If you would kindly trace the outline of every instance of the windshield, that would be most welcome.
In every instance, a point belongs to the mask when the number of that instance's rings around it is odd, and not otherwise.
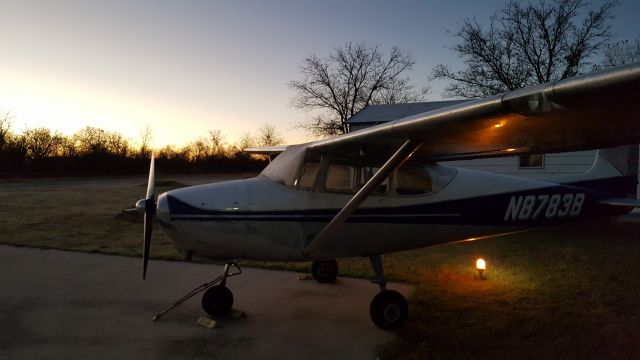
[[[292,186],[302,162],[303,162],[306,150],[306,145],[296,145],[287,147],[285,151],[276,157],[261,173],[261,175],[265,176],[278,183],[289,186]]]

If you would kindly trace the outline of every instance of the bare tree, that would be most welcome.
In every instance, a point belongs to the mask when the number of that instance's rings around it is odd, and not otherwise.
[[[88,126],[75,133],[73,137],[77,154],[79,155],[100,154],[104,154],[108,152],[106,144],[107,132],[101,129]]]
[[[274,125],[268,123],[264,123],[259,129],[256,137],[257,139],[258,145],[263,146],[273,146],[278,145],[283,143],[284,139],[276,129]]]
[[[294,107],[305,110],[320,110],[322,113],[296,125],[315,135],[334,135],[347,132],[346,120],[364,107],[370,104],[387,103],[398,101],[421,101],[428,92],[428,87],[416,91],[407,78],[402,76],[415,65],[414,57],[394,46],[388,56],[384,56],[378,47],[364,42],[354,44],[349,42],[335,49],[328,57],[323,58],[316,55],[312,55],[304,59],[301,68],[303,79],[290,81],[288,86],[297,94],[290,101]]]
[[[12,122],[12,117],[9,112],[5,112],[4,114],[0,115],[0,151],[3,151],[9,141],[10,134]]]
[[[59,155],[63,157],[72,158],[77,157],[78,153],[77,140],[75,136],[71,137],[67,136],[63,136],[60,143],[59,148]]]
[[[140,156],[145,157],[149,154],[150,150],[150,146],[153,139],[153,132],[152,128],[148,125],[146,127],[141,130],[140,131]]]
[[[203,137],[201,137],[193,141],[192,141],[185,146],[183,151],[187,152],[187,157],[191,162],[197,161],[201,161],[207,158],[210,154],[210,148],[207,139]]]
[[[108,153],[116,156],[123,157],[127,156],[131,149],[128,140],[121,134],[117,132],[110,132],[105,134],[105,138],[106,146]]]
[[[60,146],[62,142],[62,136],[58,133],[53,133],[48,129],[43,127],[39,127],[34,129],[27,129],[23,132],[23,136],[25,144],[27,158],[38,160],[39,159],[43,159],[52,156],[57,155]]]
[[[226,148],[224,140],[225,137],[221,130],[218,129],[214,130],[209,130],[209,135],[208,139],[210,147],[210,155],[214,156],[221,157],[225,156],[226,152]]]
[[[445,89],[444,96],[470,98],[487,96],[536,84],[567,78],[586,71],[591,57],[604,46],[611,36],[611,27],[608,21],[611,17],[611,12],[618,2],[614,0],[609,0],[597,9],[588,8],[588,0],[541,0],[527,4],[512,0],[492,16],[487,29],[474,20],[465,20],[462,27],[455,35],[460,41],[453,49],[466,62],[466,70],[454,71],[442,63],[433,69],[432,78],[452,81]]]
[[[72,140],[64,139],[60,142],[62,156],[79,156],[93,154],[113,155],[121,157],[126,157],[132,150],[129,140],[121,134],[117,132],[111,132],[101,129],[87,126],[74,134]]]
[[[157,149],[156,156],[159,158],[167,159],[170,160],[178,157],[179,153],[175,145],[171,144],[170,145],[166,145],[158,150]]]
[[[603,50],[603,60],[601,66],[605,68],[608,67],[617,66],[636,62],[640,62],[640,38],[637,38],[635,41],[623,40],[606,45]]]
[[[245,149],[250,148],[256,146],[256,140],[254,136],[249,132],[243,132],[240,137],[233,145],[229,147],[229,152],[233,157],[238,158],[249,158],[250,156],[242,151]]]
[[[243,132],[240,137],[238,141],[238,147],[239,147],[241,151],[248,148],[253,147],[256,145],[256,141],[254,137],[248,132]]]

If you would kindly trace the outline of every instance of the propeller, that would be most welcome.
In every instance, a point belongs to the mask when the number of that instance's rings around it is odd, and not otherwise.
[[[154,157],[152,153],[146,196],[145,199],[139,200],[136,204],[136,209],[140,212],[144,212],[144,229],[143,252],[143,281],[146,277],[147,267],[148,263],[153,221],[153,217],[156,211],[155,183]]]

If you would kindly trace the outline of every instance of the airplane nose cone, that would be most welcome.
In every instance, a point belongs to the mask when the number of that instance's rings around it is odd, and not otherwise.
[[[169,223],[170,217],[170,212],[166,193],[162,193],[158,198],[157,203],[157,214],[159,222],[163,225],[167,225]]]

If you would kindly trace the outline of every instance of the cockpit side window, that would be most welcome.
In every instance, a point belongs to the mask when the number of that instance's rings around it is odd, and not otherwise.
[[[378,167],[367,166],[363,166],[358,168],[357,176],[356,181],[356,190],[358,190],[364,186],[375,174],[379,169]],[[373,194],[384,194],[388,192],[389,186],[389,178],[386,178],[378,188],[374,190]]]
[[[327,168],[325,184],[325,190],[329,192],[343,192],[354,193],[360,190],[380,168],[370,166],[338,163],[330,163]],[[385,179],[384,182],[371,194],[376,195],[385,194],[389,187],[389,179]]]
[[[355,170],[353,166],[340,164],[329,164],[327,171],[325,183],[325,190],[332,192],[354,192],[354,186]]]
[[[293,182],[293,187],[301,190],[326,192],[345,193],[353,194],[360,190],[372,177],[380,168],[369,164],[364,164],[356,158],[337,157],[322,155],[316,152],[308,151],[298,173],[298,175]],[[372,195],[386,195],[390,188],[390,183],[389,179],[385,179],[381,185],[373,191]]]
[[[303,165],[302,171],[299,177],[295,180],[294,185],[296,187],[306,189],[313,189],[314,184],[320,169],[320,162],[305,162]]]

